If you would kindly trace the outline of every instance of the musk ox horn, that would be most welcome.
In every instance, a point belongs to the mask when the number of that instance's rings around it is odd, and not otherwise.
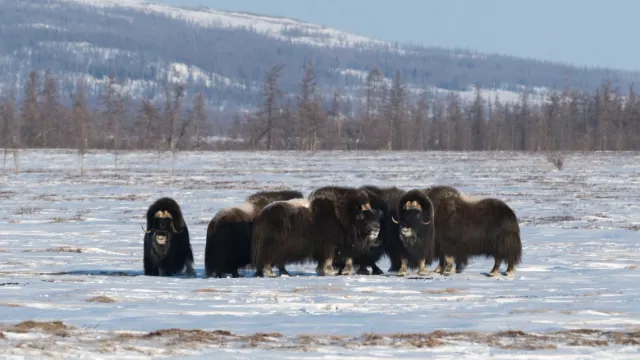
[[[391,218],[394,223],[396,224],[400,223],[392,216]]]
[[[183,228],[182,227],[180,231],[176,231],[176,229],[175,229],[173,221],[170,223],[172,231],[175,233],[180,233],[185,229]]]
[[[142,227],[143,232],[148,233],[149,233],[153,232],[153,228],[152,230],[145,230],[143,225],[141,225],[141,229]]]
[[[427,225],[431,223],[431,220],[430,220],[426,222],[421,222],[425,225]]]

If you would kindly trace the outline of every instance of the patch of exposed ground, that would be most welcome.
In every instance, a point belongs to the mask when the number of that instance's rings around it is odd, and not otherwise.
[[[110,297],[106,296],[94,296],[96,297],[92,297],[86,300],[88,302],[107,303],[112,303],[116,302],[116,300]]]
[[[459,292],[459,289],[453,288],[447,288],[443,289],[437,289],[433,290],[429,289],[425,289],[421,290],[421,293],[428,294],[454,294]]]
[[[61,247],[42,249],[26,249],[22,251],[25,252],[54,252],[58,253],[62,252],[77,253],[81,253],[85,250],[84,249],[76,247],[68,246],[61,246]]]
[[[279,333],[256,333],[247,335],[235,334],[225,330],[173,329],[163,329],[150,332],[109,332],[75,328],[58,321],[40,322],[27,321],[13,325],[0,325],[0,332],[6,336],[0,338],[0,353],[8,351],[11,347],[26,346],[32,349],[39,349],[38,345],[46,338],[48,351],[62,351],[71,343],[85,351],[99,351],[105,349],[143,352],[150,348],[162,349],[171,353],[178,353],[181,348],[200,349],[209,347],[278,349],[296,351],[307,351],[323,347],[353,349],[367,347],[384,347],[408,349],[430,348],[467,343],[481,344],[495,348],[524,351],[555,349],[561,346],[602,347],[617,345],[640,345],[640,331],[628,332],[587,329],[564,330],[544,333],[531,333],[515,330],[492,333],[435,331],[428,333],[394,333],[390,334],[368,333],[357,336],[302,334],[294,336],[285,336]],[[10,333],[32,333],[28,339],[11,337]]]
[[[230,293],[231,291],[232,290],[224,289],[205,288],[201,289],[196,289],[191,292],[196,293]]]

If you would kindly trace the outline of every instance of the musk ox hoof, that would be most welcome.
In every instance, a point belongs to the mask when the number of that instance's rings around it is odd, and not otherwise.
[[[421,276],[425,276],[429,275],[429,270],[426,268],[422,268],[424,269],[420,269],[417,273],[417,275]]]
[[[499,273],[498,271],[494,271],[489,273],[488,274],[489,277],[494,277],[500,274]]]
[[[356,273],[359,275],[370,275],[370,274],[369,270],[366,267],[362,266],[364,267],[359,267]]]
[[[353,267],[346,267],[343,269],[342,270],[340,275],[346,275],[346,276],[354,274],[353,273]]]
[[[192,266],[191,265],[187,265],[186,269],[186,273],[185,271],[187,277],[196,277],[196,272]]]
[[[336,271],[332,269],[320,268],[316,268],[316,272],[318,276],[332,276],[336,275]]]
[[[397,276],[400,277],[404,277],[408,275],[408,274],[407,270],[400,270],[399,272],[398,270]]]
[[[505,276],[513,276],[515,275],[515,271],[513,270],[509,271],[507,271],[502,274]]]
[[[433,272],[441,274],[443,274],[444,270],[441,266],[437,266],[433,271]]]

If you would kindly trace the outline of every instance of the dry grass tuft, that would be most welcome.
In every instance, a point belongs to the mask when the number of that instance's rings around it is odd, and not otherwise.
[[[196,293],[230,293],[231,291],[232,290],[224,289],[205,288],[201,289],[196,289],[191,292]]]
[[[68,246],[62,246],[60,247],[44,249],[26,249],[22,251],[25,252],[54,252],[59,253],[63,252],[70,253],[80,253],[84,252],[84,249],[76,247]]]
[[[13,213],[15,215],[19,215],[23,216],[26,215],[31,215],[36,214],[42,211],[42,209],[41,208],[33,207],[25,207],[21,206],[20,208],[14,210]]]
[[[116,300],[110,297],[100,295],[102,296],[97,296],[90,298],[85,301],[89,302],[106,303],[112,303],[116,302]]]
[[[328,291],[341,291],[345,289],[341,287],[331,286],[310,286],[308,287],[297,287],[292,289],[291,292],[294,293],[312,292],[321,291],[319,292]]]
[[[16,308],[19,307],[23,307],[23,305],[12,303],[0,303],[0,306],[12,307]]]
[[[425,289],[421,290],[421,293],[428,294],[454,294],[459,292],[459,289],[453,288],[447,288],[443,289],[435,289],[433,290],[429,289]]]

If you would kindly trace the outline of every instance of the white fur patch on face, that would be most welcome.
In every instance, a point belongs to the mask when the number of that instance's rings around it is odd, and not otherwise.
[[[370,240],[374,240],[378,237],[379,233],[379,230],[376,230],[374,231],[370,233],[369,232],[368,239]]]
[[[158,244],[161,245],[165,245],[167,242],[167,237],[163,235],[156,235],[155,239]]]
[[[361,210],[364,211],[371,210],[371,207],[369,203],[367,203],[361,206]]]
[[[309,208],[310,204],[310,201],[306,199],[302,198],[294,198],[296,199],[292,199],[285,201],[288,203],[294,205],[292,206],[300,207]]]
[[[412,228],[406,227],[401,227],[400,232],[402,236],[407,237],[413,237],[415,234],[414,230]]]

